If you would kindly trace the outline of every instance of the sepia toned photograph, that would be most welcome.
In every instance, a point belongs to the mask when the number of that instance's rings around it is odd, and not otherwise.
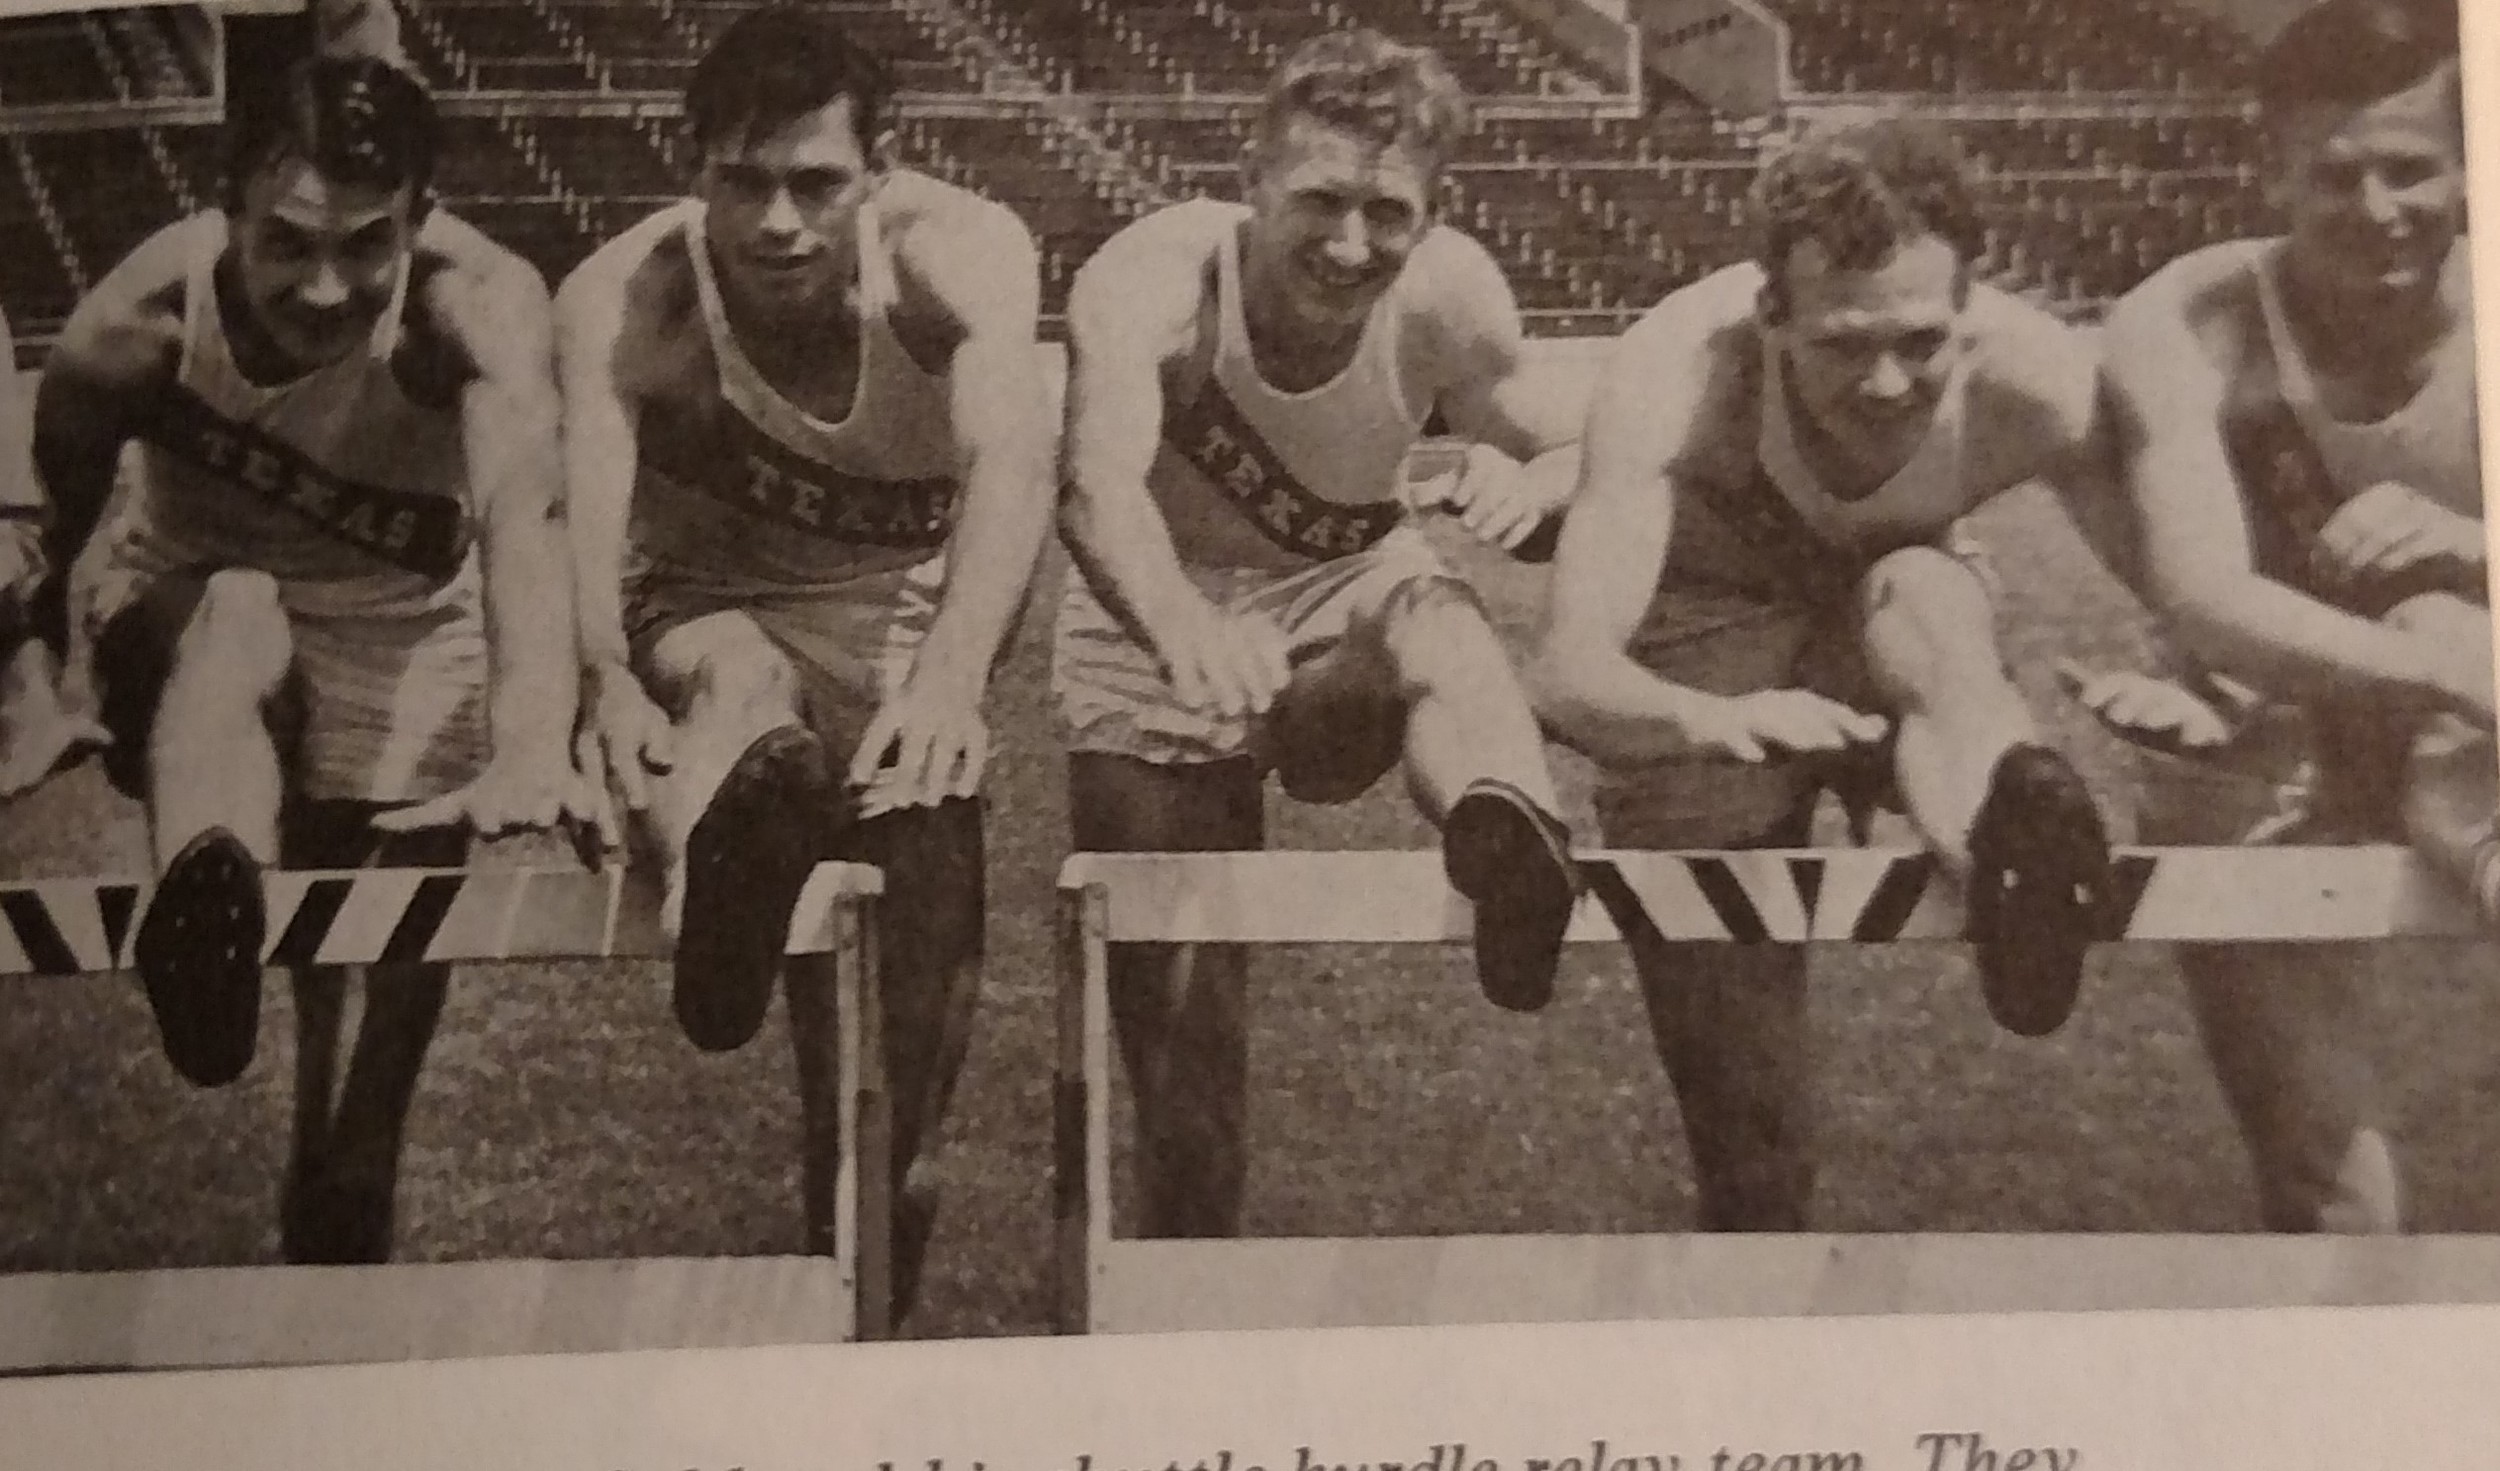
[[[2500,778],[2468,237],[2465,67],[2457,0],[243,0],[74,8],[11,0],[0,33],[0,307],[19,371],[0,388],[0,1371],[1179,1329],[2500,1298]]]

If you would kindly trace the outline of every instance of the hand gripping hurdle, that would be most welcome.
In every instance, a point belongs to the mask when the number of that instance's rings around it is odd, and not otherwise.
[[[1060,1332],[1336,1326],[1918,1309],[1940,1311],[2265,1305],[2349,1297],[2356,1245],[2311,1238],[2197,1237],[1566,1235],[1181,1241],[1119,1239],[1111,1227],[1107,947],[1115,943],[1464,944],[1471,934],[1469,908],[1445,881],[1437,852],[1080,854],[1062,868],[1055,1122],[1056,1311]],[[1567,933],[1573,943],[1620,942],[1614,914],[1638,912],[1665,940],[1750,943],[1949,941],[1962,937],[1961,898],[1930,855],[1916,850],[1841,849],[1589,854],[1581,863],[1590,888]],[[2297,941],[2483,936],[2473,913],[2402,847],[2122,849],[2112,942]],[[2404,1275],[2453,1269],[2500,1284],[2500,1245],[2461,1239],[2394,1242],[2396,1278],[2374,1257],[2363,1291],[2409,1301]]]
[[[270,1364],[821,1341],[883,1335],[889,1328],[888,1171],[858,1164],[886,1158],[889,1127],[871,917],[884,882],[876,868],[827,862],[812,874],[792,915],[788,954],[831,954],[830,1036],[802,1036],[802,1187],[808,1254],[777,1258],[401,1263],[362,1267],[287,1266],[0,1274],[0,1369]],[[334,872],[275,871],[268,875],[267,965],[657,958],[669,954],[651,885],[621,871],[371,869]],[[0,981],[28,982],[125,970],[147,884],[77,879],[0,885]],[[809,1077],[842,1079],[830,1099]],[[815,983],[824,971],[801,967],[790,978]]]

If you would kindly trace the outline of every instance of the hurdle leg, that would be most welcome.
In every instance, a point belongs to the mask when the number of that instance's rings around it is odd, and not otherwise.
[[[882,975],[881,912],[890,900],[881,896],[863,909],[853,905],[848,923],[846,1014],[856,1019],[851,1027],[850,1076],[856,1080],[850,1091],[853,1138],[853,1181],[857,1287],[862,1338],[886,1337],[895,1329],[892,1260],[894,1183],[891,1099],[886,1073],[885,1022],[880,980]]]
[[[1054,1328],[1065,1335],[1090,1330],[1092,1273],[1109,1239],[1107,948],[1105,941],[1106,893],[1099,885],[1061,891],[1057,919],[1056,1053],[1053,1098],[1054,1150],[1053,1206]]]
[[[853,1285],[856,1336],[883,1337],[892,1327],[882,1162],[887,1134],[882,1066],[873,1043],[877,1011],[872,929],[854,904],[842,904],[832,915],[833,948],[826,954],[791,956],[785,974],[802,1114],[801,1192],[808,1253],[847,1260]]]

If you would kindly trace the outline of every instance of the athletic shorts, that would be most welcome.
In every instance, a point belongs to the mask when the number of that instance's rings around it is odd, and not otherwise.
[[[1860,568],[1833,558],[1833,595],[1815,606],[1771,591],[1685,581],[1662,584],[1627,649],[1634,661],[1665,680],[1712,694],[1733,696],[1784,688],[1803,689],[1866,712],[1890,714],[1864,658]],[[1872,750],[1820,759],[1774,757],[1758,764],[1723,758],[1677,758],[1602,771],[1591,795],[1603,843],[1618,848],[1657,849],[1787,845],[1802,841],[1821,793],[1834,790],[1854,806],[1896,806],[1889,742]],[[1975,574],[1993,607],[2001,605],[2000,589],[1979,542],[1957,523],[1935,545]]]
[[[1074,753],[1124,755],[1161,764],[1204,764],[1250,754],[1258,748],[1255,717],[1232,718],[1183,704],[1144,638],[1104,604],[1082,574],[1068,577],[1055,632],[1054,685]],[[1185,570],[1200,592],[1228,614],[1261,613],[1275,621],[1287,637],[1289,658],[1297,664],[1330,651],[1358,627],[1392,621],[1424,594],[1453,593],[1472,602],[1474,593],[1442,561],[1419,530],[1403,525],[1363,551],[1290,572],[1190,565]]]
[[[362,585],[278,580],[278,598],[289,628],[292,661],[285,685],[267,711],[291,798],[391,804],[423,801],[456,789],[474,778],[489,756],[488,703],[489,659],[475,555],[451,584],[424,598],[366,597]],[[104,760],[110,780],[123,793],[144,800],[148,791],[148,749],[178,644],[218,568],[125,526],[82,560],[74,581],[74,657],[91,661],[98,712],[113,740]]]
[[[837,584],[788,590],[698,577],[659,561],[639,569],[627,580],[625,618],[633,670],[662,705],[674,710],[681,696],[658,677],[653,656],[660,641],[675,628],[715,614],[734,612],[748,617],[786,658],[799,681],[802,714],[839,766],[847,764],[874,713],[904,685],[936,615],[946,573],[943,554],[899,569],[868,574]]]

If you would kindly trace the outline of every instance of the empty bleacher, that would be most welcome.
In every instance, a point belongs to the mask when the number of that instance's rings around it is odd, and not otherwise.
[[[1072,270],[1113,230],[1159,200],[1234,193],[1248,100],[1286,49],[1317,32],[1365,24],[1436,46],[1488,108],[1444,180],[1445,217],[1480,237],[1505,265],[1537,331],[1610,330],[1666,292],[1747,252],[1746,196],[1757,126],[1710,114],[1663,85],[1643,116],[1606,101],[1526,23],[1486,0],[825,0],[895,66],[904,159],[1002,198],[1030,220],[1043,246],[1047,311],[1058,312]],[[1765,0],[1793,28],[1800,107],[1833,93],[1932,98],[1960,135],[1983,180],[1992,276],[2064,311],[2087,312],[2187,248],[2272,225],[2254,170],[2259,148],[2239,93],[2245,43],[2161,0]],[[402,0],[410,49],[451,115],[441,196],[556,278],[609,233],[684,190],[690,166],[665,100],[683,89],[698,54],[748,0]],[[77,282],[180,207],[216,196],[215,132],[203,126],[27,137],[0,165],[0,290],[21,328],[57,322]],[[171,25],[142,10],[134,21],[73,15],[0,22],[0,128],[10,108],[160,95],[199,85],[196,56]]]

